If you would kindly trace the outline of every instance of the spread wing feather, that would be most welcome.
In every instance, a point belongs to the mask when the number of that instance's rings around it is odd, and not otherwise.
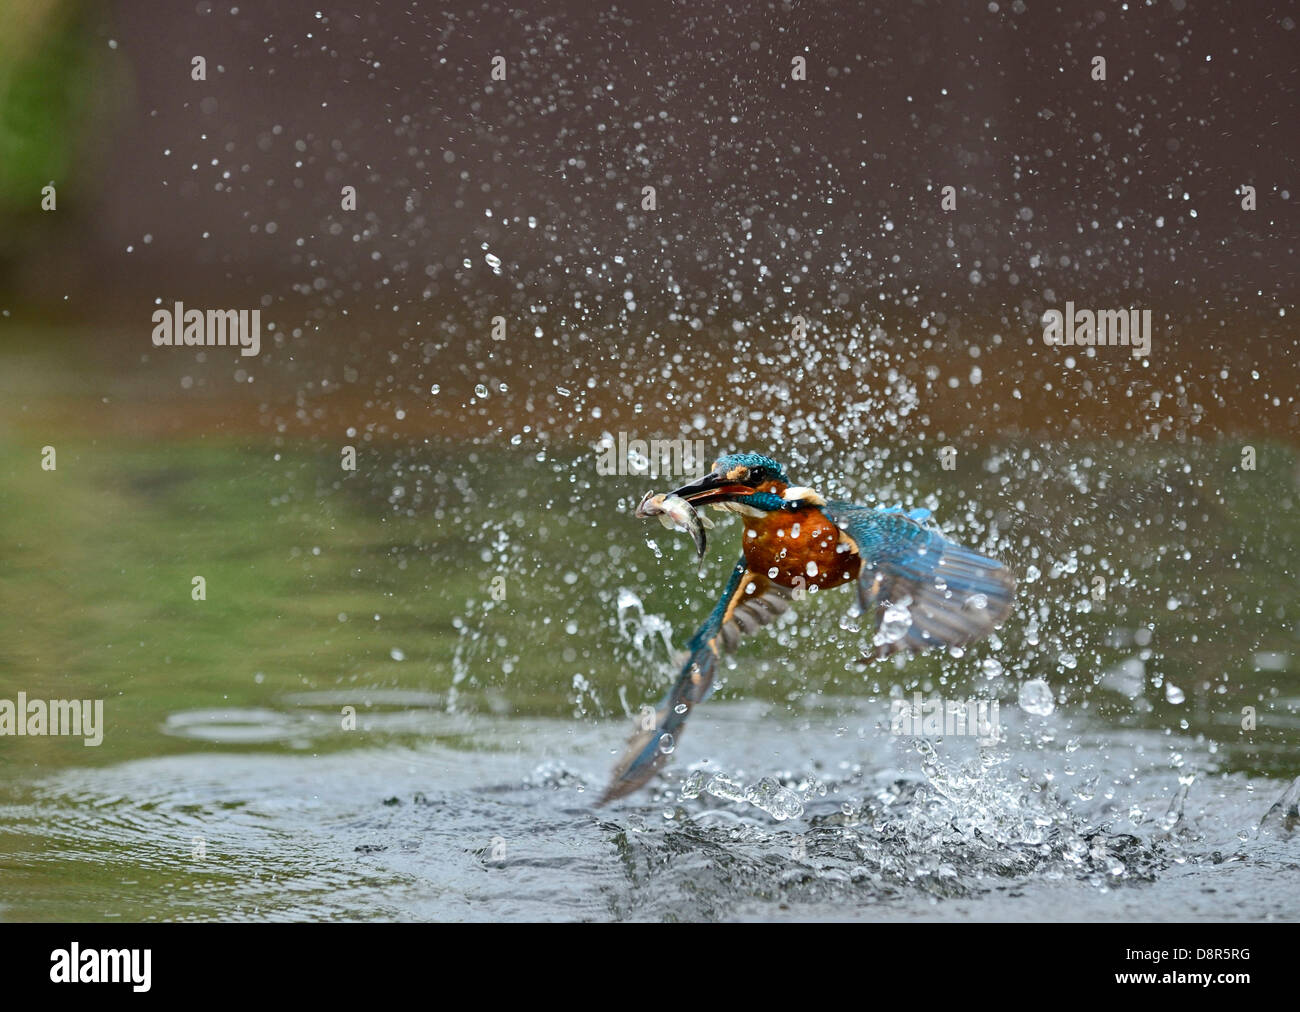
[[[859,600],[864,612],[876,609],[875,657],[884,657],[902,649],[918,651],[940,646],[963,646],[986,636],[1010,613],[1017,581],[1004,564],[950,541],[912,517],[900,512],[835,501],[825,507],[826,515],[852,539],[862,560],[858,583]]]

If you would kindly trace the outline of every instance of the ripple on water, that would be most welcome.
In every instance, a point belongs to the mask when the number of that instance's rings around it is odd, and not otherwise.
[[[868,918],[952,916],[957,903],[968,916],[1017,919],[1080,916],[1287,917],[1300,865],[1300,786],[1193,772],[1211,761],[1194,743],[1134,731],[1099,742],[1077,727],[1079,746],[1059,755],[1038,748],[1040,733],[1061,733],[1062,714],[1027,716],[994,748],[875,734],[882,714],[836,712],[825,725],[774,719],[761,707],[722,703],[701,714],[691,732],[694,751],[728,759],[672,769],[653,791],[605,809],[591,807],[607,769],[610,729],[562,721],[476,720],[473,740],[526,742],[526,747],[468,752],[447,746],[384,744],[319,755],[205,752],[60,773],[0,797],[0,858],[7,869],[3,916],[38,917],[52,908],[69,918],[574,919]],[[772,770],[777,753],[789,768]]]

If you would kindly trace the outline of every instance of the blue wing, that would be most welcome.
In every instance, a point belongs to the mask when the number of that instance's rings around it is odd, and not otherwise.
[[[906,515],[897,508],[883,509],[844,502],[829,502],[822,510],[854,542],[862,562],[858,580],[859,601],[864,613],[876,608],[875,656],[883,657],[903,649],[917,651],[939,646],[962,646],[983,638],[1011,612],[1016,580],[1002,563],[948,540],[920,522],[928,517],[928,511],[918,510]]]
[[[654,715],[654,726],[640,726],[629,740],[629,745],[613,772],[610,783],[598,804],[602,804],[638,789],[662,766],[669,753],[665,748],[675,746],[692,708],[710,694],[722,652],[736,647],[742,635],[752,632],[774,620],[789,609],[791,591],[772,583],[765,575],[749,571],[742,555],[715,607],[688,643],[688,654],[675,681]]]

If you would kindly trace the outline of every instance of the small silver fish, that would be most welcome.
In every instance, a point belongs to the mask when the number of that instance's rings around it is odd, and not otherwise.
[[[699,515],[691,503],[678,496],[646,492],[633,514],[639,518],[657,517],[666,529],[682,529],[691,535],[702,566],[707,547],[705,528],[714,526],[711,521]]]

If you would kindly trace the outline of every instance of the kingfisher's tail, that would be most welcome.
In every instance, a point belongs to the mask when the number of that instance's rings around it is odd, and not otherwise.
[[[651,719],[649,711],[641,718],[624,754],[614,769],[610,784],[597,804],[602,804],[630,793],[647,782],[663,764],[678,743],[687,718],[695,705],[703,701],[712,689],[721,653],[735,648],[743,636],[763,628],[787,612],[793,595],[790,589],[778,585],[765,575],[749,571],[743,555],[738,561],[724,590],[713,610],[689,642],[687,655],[672,686]]]
[[[648,711],[638,718],[637,728],[629,739],[627,749],[613,770],[608,787],[598,801],[597,807],[639,789],[661,768],[678,743],[687,718],[695,703],[703,698],[712,682],[717,656],[713,650],[697,650],[687,657],[674,684],[653,715]]]

